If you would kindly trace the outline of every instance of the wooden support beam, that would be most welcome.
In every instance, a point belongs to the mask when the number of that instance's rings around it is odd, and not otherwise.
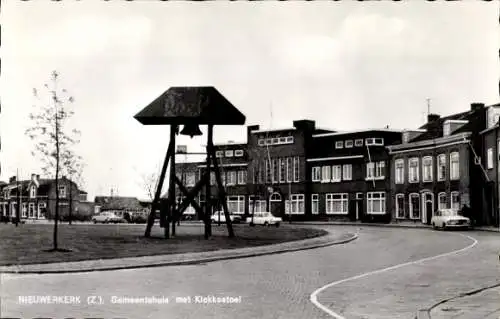
[[[175,186],[176,168],[176,164],[175,157],[176,156],[172,155],[171,159],[169,183],[169,188],[168,190],[170,199],[168,203],[168,206],[166,222],[164,230],[164,235],[167,240],[170,236],[170,222],[172,222],[172,235],[175,236],[175,223],[174,214],[176,205],[175,196]],[[176,139],[176,135],[178,132],[178,125],[171,125],[170,135],[170,139],[174,149],[175,149]]]
[[[227,200],[224,186],[223,186],[220,172],[216,157],[215,148],[212,140],[209,140],[209,153],[213,160],[213,165],[214,167],[219,194],[219,198],[222,202],[226,223],[228,230],[228,235],[231,239],[235,236],[230,217],[227,204]],[[219,222],[220,224],[220,217]]]
[[[208,182],[205,188],[206,192],[206,198],[205,205],[206,203],[204,220],[205,224],[205,239],[208,239],[211,235],[211,213],[212,215],[211,206],[211,184],[210,186],[211,181],[210,174],[211,162],[210,149],[210,145],[213,145],[213,125],[208,125],[207,148],[207,156],[206,160],[207,170],[209,175],[208,178]]]
[[[167,169],[170,158],[173,157],[174,150],[175,146],[171,139],[168,147],[158,183],[154,198],[151,206],[151,210],[150,214],[148,218],[147,226],[145,232],[145,237],[150,237],[152,227],[153,227],[156,214],[156,210],[158,206],[159,199],[161,195],[161,192]]]
[[[190,203],[194,200],[194,198],[200,191],[203,186],[203,185],[207,185],[207,175],[206,173],[195,186],[190,190],[186,193],[186,197],[182,202],[180,205],[180,210],[185,210],[189,204]],[[200,215],[200,216],[204,216],[204,215],[203,211]],[[209,173],[208,176],[209,178]]]
[[[190,199],[189,197],[189,202],[186,202],[184,206],[183,205],[179,205],[179,209],[177,210],[177,214],[176,218],[179,219],[182,215],[182,214],[189,204],[191,204],[198,214],[203,215],[202,209],[194,199],[193,195]],[[177,176],[176,177],[176,183],[181,191],[186,197],[187,199],[190,194],[188,190],[185,187]]]

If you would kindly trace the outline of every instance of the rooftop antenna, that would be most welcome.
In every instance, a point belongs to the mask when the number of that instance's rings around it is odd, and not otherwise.
[[[430,104],[431,99],[429,98],[426,99],[427,103],[427,115],[431,114],[430,113],[431,102]]]

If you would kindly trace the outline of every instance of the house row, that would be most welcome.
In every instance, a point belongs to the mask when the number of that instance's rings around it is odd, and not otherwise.
[[[22,220],[53,219],[55,214],[56,200],[56,192],[58,192],[59,198],[59,215],[61,220],[67,219],[71,212],[75,220],[88,218],[94,213],[93,204],[87,201],[87,193],[79,189],[76,183],[65,177],[60,178],[56,189],[55,179],[46,179],[40,178],[40,175],[32,174],[30,180],[19,180],[14,176],[10,178],[8,183],[2,183],[0,186],[0,214],[3,220],[11,220],[18,217]]]
[[[472,209],[473,217],[478,224],[499,226],[499,195],[500,153],[499,124],[500,104],[487,106],[474,102],[467,111],[443,117],[430,113],[425,124],[415,130],[369,129],[347,132],[317,128],[315,122],[310,120],[293,121],[293,127],[276,130],[261,130],[259,125],[247,126],[247,143],[228,143],[216,145],[216,153],[226,191],[229,210],[236,214],[249,215],[253,212],[268,211],[284,219],[301,220],[317,220],[338,219],[383,222],[398,220],[409,220],[428,224],[434,212],[442,208],[460,208],[466,205]],[[204,162],[177,163],[177,174],[189,189],[199,180],[207,168]],[[215,210],[220,208],[214,172],[211,172],[212,206]],[[203,189],[197,199],[204,207],[205,201]],[[176,189],[177,201],[182,199],[181,193]],[[191,206],[187,213],[195,214]]]

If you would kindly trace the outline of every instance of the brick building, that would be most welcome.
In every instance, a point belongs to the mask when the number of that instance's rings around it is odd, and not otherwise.
[[[310,194],[312,205],[312,213],[317,219],[336,218],[355,220],[389,222],[391,217],[390,205],[387,204],[387,191],[390,186],[390,165],[389,154],[385,146],[401,142],[401,131],[388,129],[373,129],[351,132],[342,132],[313,135],[311,156],[307,159],[308,169],[311,174],[312,187]]]
[[[1,187],[0,194],[0,206],[1,214],[4,219],[11,219],[17,216],[19,206],[21,207],[20,214],[20,220],[27,219],[33,220],[40,219],[54,219],[56,191],[60,192],[59,193],[59,214],[62,220],[69,215],[70,208],[74,214],[78,212],[80,202],[86,202],[86,193],[81,191],[75,183],[64,177],[59,180],[58,189],[56,190],[55,179],[41,179],[39,175],[32,174],[30,180],[16,180],[15,176],[10,178],[9,182]],[[85,211],[82,207],[81,211]]]
[[[473,103],[468,111],[444,117],[434,114],[429,114],[427,123],[418,130],[403,133],[403,140],[401,144],[388,147],[391,158],[391,192],[393,217],[398,220],[407,219],[429,224],[435,210],[442,208],[454,208],[459,209],[464,205],[471,207],[477,224],[489,224],[483,213],[485,207],[484,188],[486,184],[486,178],[481,159],[483,152],[483,137],[480,133],[487,128],[487,115],[489,107],[479,103]]]

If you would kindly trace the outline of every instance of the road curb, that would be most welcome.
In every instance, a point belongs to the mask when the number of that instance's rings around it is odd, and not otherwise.
[[[426,229],[432,229],[432,227],[428,225],[416,224],[393,224],[371,223],[344,222],[306,222],[308,221],[300,222],[298,221],[291,223],[297,225],[309,225],[320,226],[329,225],[344,226],[375,227],[398,228]],[[500,228],[491,228],[475,227],[470,230],[489,232],[500,233]]]
[[[136,264],[131,263],[126,265],[112,266],[82,267],[78,267],[78,263],[84,263],[89,261],[75,262],[68,262],[76,265],[74,269],[38,270],[27,270],[21,268],[42,268],[46,265],[54,265],[56,263],[44,264],[36,264],[13,266],[6,266],[0,267],[0,274],[52,274],[77,273],[133,269],[159,267],[192,265],[203,264],[210,262],[237,259],[285,253],[312,249],[348,243],[358,238],[358,233],[347,233],[348,237],[339,240],[336,235],[334,240],[327,237],[335,237],[330,232],[323,236],[296,241],[288,242],[277,244],[220,251],[213,251],[214,255],[222,253],[222,256],[196,257],[183,260],[171,261],[160,261],[149,264],[142,264],[136,261],[142,257],[129,257],[135,259]],[[117,259],[107,259],[113,261],[121,260],[127,263],[127,258],[119,258]],[[171,258],[176,255],[164,255],[159,257]],[[307,243],[309,241],[317,241],[320,237],[324,241]],[[285,245],[292,245],[292,247],[282,247]],[[93,262],[98,262],[98,260],[94,260]],[[264,251],[258,251],[260,249]]]
[[[426,309],[422,309],[418,311],[416,316],[415,319],[431,319],[431,311],[435,308],[443,304],[445,304],[451,301],[456,299],[465,298],[469,296],[477,294],[490,289],[494,289],[500,287],[500,282],[484,287],[475,289],[449,298],[447,298],[436,303]]]

